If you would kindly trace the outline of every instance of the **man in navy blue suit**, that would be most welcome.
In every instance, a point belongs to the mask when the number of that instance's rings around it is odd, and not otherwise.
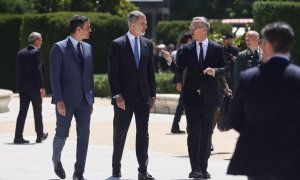
[[[146,16],[141,11],[131,11],[128,16],[128,21],[129,31],[124,35],[114,40],[111,45],[108,62],[108,76],[112,97],[112,103],[114,106],[114,113],[113,126],[114,130],[113,137],[113,151],[112,164],[113,170],[112,177],[121,177],[121,160],[127,133],[134,112],[136,123],[136,153],[139,165],[138,172],[138,180],[153,180],[154,178],[147,172],[148,158],[148,151],[149,141],[148,126],[150,110],[153,106],[155,102],[156,93],[155,86],[155,79],[153,65],[153,46],[151,41],[143,37],[142,37],[145,33],[147,26]]]
[[[230,113],[229,121],[232,127],[240,133],[234,154],[228,168],[228,174],[249,176],[249,180],[300,180],[300,143],[299,139],[300,135],[300,69],[298,66],[291,64],[289,54],[294,36],[293,30],[287,23],[281,22],[276,22],[266,25],[261,32],[263,38],[261,44],[264,56],[263,61],[265,62],[259,67],[255,67],[247,70],[241,73],[238,87]]]
[[[93,108],[94,97],[93,78],[93,66],[92,49],[90,44],[83,42],[84,39],[88,39],[91,31],[89,20],[87,17],[75,15],[71,19],[69,25],[70,35],[65,39],[54,44],[50,53],[50,76],[53,96],[52,103],[56,104],[56,114],[57,118],[56,127],[56,132],[53,143],[53,159],[55,173],[61,178],[64,179],[66,175],[61,163],[61,154],[67,137],[68,137],[73,115],[76,119],[77,141],[76,162],[74,168],[73,180],[82,180],[84,179],[83,175],[85,166],[89,140],[90,124],[90,119]]]

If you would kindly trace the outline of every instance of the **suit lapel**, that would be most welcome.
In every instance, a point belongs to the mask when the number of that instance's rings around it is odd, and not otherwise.
[[[197,63],[200,68],[200,64],[198,58],[196,46],[196,41],[194,41],[190,46],[193,58],[192,58],[193,60],[194,58],[196,65]]]
[[[140,56],[139,69],[142,67],[146,60],[145,59],[146,55],[147,57],[146,51],[147,53],[146,48],[147,50],[147,45],[144,40],[140,37],[139,40],[140,38],[140,54],[141,52]]]
[[[74,47],[70,39],[68,37],[67,40],[67,46],[71,51],[77,64],[79,69],[81,70],[81,66],[78,58]]]
[[[204,62],[204,65],[206,65],[208,60],[209,60],[212,54],[212,50],[213,48],[210,40],[209,39],[208,44],[207,50]]]
[[[130,63],[134,68],[135,69],[137,70],[136,63],[135,64],[135,59],[133,51],[128,37],[126,34],[124,40],[125,46],[125,50],[126,48],[125,52],[128,52],[128,58],[130,62]]]

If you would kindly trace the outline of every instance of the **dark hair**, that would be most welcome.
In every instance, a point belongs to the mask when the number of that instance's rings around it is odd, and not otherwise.
[[[189,39],[192,39],[192,37],[191,33],[185,33],[180,39],[180,44],[187,44]]]
[[[291,26],[288,24],[284,22],[275,22],[273,23],[268,24],[262,29],[261,33],[264,40],[268,41],[271,45],[272,47],[274,52],[282,53],[286,53],[289,52],[292,46],[292,44],[294,36],[294,32]]]
[[[85,17],[86,16],[74,15],[71,19],[69,25],[69,32],[72,34],[76,32],[76,28],[79,27],[81,27],[82,28],[84,23],[87,21],[89,21],[89,18]]]

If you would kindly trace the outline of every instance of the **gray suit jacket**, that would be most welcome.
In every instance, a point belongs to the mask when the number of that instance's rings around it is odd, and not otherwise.
[[[52,89],[53,98],[52,99],[52,103],[63,101],[67,107],[73,107],[79,105],[82,101],[84,95],[89,105],[92,105],[94,101],[94,92],[93,71],[93,67],[92,48],[88,43],[82,42],[82,46],[84,59],[84,68],[82,71],[79,60],[77,57],[75,49],[69,37],[65,38],[67,39],[61,41],[54,44],[50,53],[50,77]]]

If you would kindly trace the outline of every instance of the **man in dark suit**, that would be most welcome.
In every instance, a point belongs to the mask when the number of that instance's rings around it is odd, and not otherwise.
[[[187,118],[188,145],[188,149],[192,172],[189,174],[189,178],[204,178],[209,179],[210,175],[207,171],[208,161],[210,154],[213,116],[217,106],[220,105],[220,95],[217,77],[225,74],[225,64],[224,60],[223,47],[215,42],[207,39],[207,35],[211,26],[205,17],[194,17],[189,28],[193,38],[194,42],[190,44],[184,45],[182,49],[177,56],[178,65],[175,64],[168,53],[164,50],[164,56],[170,64],[173,71],[182,75],[185,68],[186,68],[186,73],[185,82],[183,86],[183,101]]]
[[[29,46],[19,51],[17,55],[16,69],[17,75],[17,89],[19,93],[20,101],[20,108],[19,113],[16,124],[14,143],[17,144],[22,144],[29,143],[29,141],[23,138],[23,132],[26,118],[30,102],[32,102],[32,104],[34,115],[35,129],[37,136],[36,143],[40,143],[48,137],[48,133],[44,133],[43,129],[42,114],[42,99],[46,94],[44,87],[42,65],[42,59],[40,50],[42,43],[42,37],[40,33],[36,32],[32,32],[29,36],[28,40]]]
[[[236,61],[237,54],[239,53],[239,49],[236,47],[232,45],[232,40],[233,36],[230,34],[227,33],[222,36],[223,42],[224,53],[225,63],[228,69],[228,73],[226,75],[226,80],[228,83],[230,89],[232,90],[234,87],[234,64]]]
[[[151,41],[143,37],[147,26],[146,16],[141,11],[131,11],[128,16],[128,21],[129,31],[124,35],[114,40],[111,45],[108,61],[108,75],[112,99],[112,103],[114,106],[114,113],[113,126],[114,130],[113,137],[113,154],[112,159],[113,177],[121,177],[121,160],[127,133],[134,112],[136,123],[136,153],[139,165],[138,172],[138,180],[150,180],[155,179],[147,172],[148,156],[148,147],[149,141],[148,126],[150,110],[153,106],[155,102],[156,93],[154,69],[153,68],[153,46]]]
[[[182,134],[186,132],[181,130],[179,125],[184,109],[184,105],[182,101],[182,85],[184,77],[181,79],[182,78],[180,74],[176,74],[175,72],[173,79],[173,82],[175,85],[177,91],[181,93],[180,94],[178,101],[178,105],[177,105],[171,129],[171,133],[178,134]],[[177,63],[176,58],[177,54],[179,50],[180,52],[184,44],[191,43],[193,42],[192,36],[190,33],[186,33],[181,37],[180,42],[180,47],[179,49],[172,52],[171,55],[172,58],[175,63]]]
[[[294,36],[293,30],[288,24],[281,22],[276,22],[267,25],[262,29],[261,33],[263,37],[261,45],[264,55],[264,64],[259,67],[252,68],[241,73],[239,82],[240,84],[235,95],[230,113],[230,123],[232,127],[240,133],[236,148],[228,168],[228,174],[249,176],[249,180],[300,180],[300,145],[299,141],[300,133],[300,70],[298,66],[291,64],[289,54]]]
[[[93,66],[92,49],[90,44],[83,42],[84,39],[88,39],[91,31],[89,20],[87,17],[75,15],[71,19],[69,25],[70,35],[65,39],[54,44],[50,53],[50,75],[53,97],[53,103],[56,104],[56,114],[57,118],[56,127],[56,132],[53,143],[53,159],[55,173],[61,178],[64,179],[66,175],[61,163],[61,154],[67,137],[68,137],[72,119],[74,115],[76,120],[77,140],[77,145],[75,169],[73,176],[73,180],[82,180],[84,179],[83,175],[85,167],[87,153],[89,140],[90,124],[90,119],[93,109],[94,95],[93,72]]]

